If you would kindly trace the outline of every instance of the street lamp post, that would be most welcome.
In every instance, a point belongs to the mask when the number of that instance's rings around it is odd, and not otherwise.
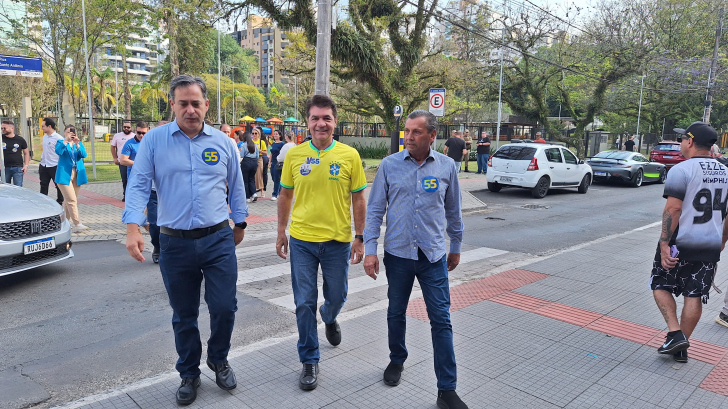
[[[503,72],[505,36],[506,26],[505,28],[505,21],[502,30],[502,37],[500,61],[499,91],[498,106],[498,113],[496,135],[496,149],[499,149],[500,132],[501,125],[502,101]]]
[[[85,0],[82,0],[83,33],[84,35],[84,49],[86,60],[87,93],[88,103],[89,130],[92,156],[92,167],[94,180],[97,177],[96,172],[95,149],[94,139],[95,139],[94,125],[92,111],[91,81],[89,67],[90,61],[88,53],[85,7]]]
[[[640,137],[639,132],[640,124],[641,112],[643,93],[644,79],[646,75],[643,74],[641,78],[640,98],[639,102],[638,115],[636,132],[639,139],[638,152],[641,150],[642,140],[643,138]]]

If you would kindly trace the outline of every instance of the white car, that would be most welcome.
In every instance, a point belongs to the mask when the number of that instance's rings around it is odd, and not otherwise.
[[[502,146],[489,160],[487,174],[488,189],[492,192],[499,192],[503,187],[512,186],[531,189],[532,196],[536,198],[544,198],[550,188],[577,188],[579,193],[586,193],[593,179],[593,173],[591,167],[582,160],[578,159],[569,149],[558,145],[539,143],[521,143]]]
[[[62,208],[56,201],[45,195],[20,187],[9,184],[0,184],[0,276],[11,274],[73,257],[71,237],[71,227],[65,216]]]

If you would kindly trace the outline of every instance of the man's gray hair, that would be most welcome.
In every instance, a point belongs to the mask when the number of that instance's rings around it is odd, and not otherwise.
[[[437,117],[428,111],[422,110],[415,110],[408,115],[407,119],[414,119],[422,117],[426,117],[426,125],[428,132],[436,131],[438,126]]]
[[[204,99],[207,99],[207,90],[206,85],[203,79],[199,77],[184,74],[176,77],[172,79],[170,83],[169,98],[170,100],[174,101],[175,92],[176,88],[181,87],[188,87],[194,85],[198,85],[201,89]]]

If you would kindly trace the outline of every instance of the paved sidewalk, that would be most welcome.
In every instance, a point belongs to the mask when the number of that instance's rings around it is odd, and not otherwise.
[[[126,226],[120,222],[124,206],[121,181],[112,182],[94,182],[82,186],[79,195],[79,215],[82,223],[90,228],[86,232],[73,234],[73,242],[107,240],[125,240],[126,234]],[[273,184],[270,177],[265,199],[260,197],[256,203],[249,203],[248,232],[256,232],[275,231],[277,227],[277,202],[270,200]],[[484,203],[468,192],[486,188],[485,176],[470,173],[462,173],[463,212],[477,211],[486,207]],[[24,187],[36,191],[40,190],[37,164],[31,164],[27,173],[24,178]],[[49,195],[55,199],[57,195],[52,181],[49,190]],[[151,250],[151,244],[147,243],[146,249]],[[369,187],[365,192],[367,198],[369,193]]]
[[[713,322],[722,305],[723,296],[713,292],[691,341],[690,361],[683,365],[655,352],[664,339],[665,326],[647,284],[659,228],[657,223],[623,234],[612,236],[519,266],[509,266],[489,276],[453,287],[451,308],[458,370],[458,391],[471,408],[728,408],[728,329]],[[384,385],[381,378],[388,361],[386,310],[366,312],[341,322],[343,341],[337,348],[327,344],[322,325],[319,330],[322,353],[320,383],[316,391],[304,392],[297,388],[299,367],[295,336],[269,340],[232,351],[230,361],[238,377],[238,388],[227,393],[215,385],[214,374],[205,367],[195,408],[435,408],[436,387],[429,327],[423,301],[417,297],[409,303],[407,344],[411,354],[405,365],[402,384],[394,388]],[[180,380],[174,371],[106,393],[64,405],[75,408],[176,408],[174,394]],[[715,281],[724,289],[728,281],[722,263]]]

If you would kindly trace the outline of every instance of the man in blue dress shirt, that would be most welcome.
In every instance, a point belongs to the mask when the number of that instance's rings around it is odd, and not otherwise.
[[[160,268],[173,312],[172,321],[178,358],[176,366],[182,380],[176,394],[177,404],[184,405],[194,402],[200,382],[200,363],[202,348],[197,322],[202,279],[205,279],[205,298],[210,315],[211,334],[208,341],[207,364],[216,374],[216,383],[221,389],[230,390],[236,387],[235,375],[227,360],[237,307],[236,291],[237,269],[235,246],[243,240],[248,212],[240,167],[229,136],[203,123],[209,104],[205,82],[200,78],[181,74],[170,82],[170,105],[177,119],[173,122],[153,129],[141,140],[126,194],[126,206],[121,220],[127,224],[127,250],[134,259],[143,262],[144,241],[139,228],[146,220],[144,213],[154,180],[158,194],[159,208],[157,223],[160,227]],[[226,185],[229,189],[230,214],[226,200]],[[230,229],[228,217],[233,219],[235,227]]]
[[[364,267],[367,274],[376,280],[379,270],[379,262],[377,254],[377,243],[383,218],[386,212],[386,231],[384,241],[384,262],[388,284],[389,307],[387,313],[390,362],[384,373],[384,383],[391,386],[399,385],[404,363],[408,355],[405,344],[406,312],[415,277],[417,278],[423,294],[430,320],[434,355],[434,364],[438,387],[437,406],[443,409],[464,409],[468,407],[456,394],[456,365],[454,352],[452,328],[449,315],[450,299],[448,273],[459,265],[463,228],[461,209],[461,196],[458,178],[458,168],[451,158],[430,149],[437,133],[437,118],[427,111],[417,110],[408,116],[405,126],[404,140],[406,149],[384,159],[380,165],[370,193],[364,233],[365,249]],[[450,239],[450,251],[446,258],[445,231]]]

